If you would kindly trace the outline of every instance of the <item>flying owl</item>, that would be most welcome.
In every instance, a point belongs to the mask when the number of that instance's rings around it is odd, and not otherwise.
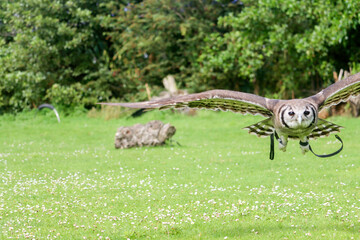
[[[328,136],[330,133],[339,132],[342,127],[330,122],[318,118],[318,113],[321,109],[347,101],[350,97],[360,94],[360,72],[343,80],[337,82],[324,89],[315,95],[302,99],[283,100],[271,99],[252,94],[227,90],[214,90],[193,94],[152,101],[148,101],[135,103],[99,103],[105,105],[113,105],[133,108],[154,109],[183,108],[190,108],[218,110],[237,112],[243,114],[261,115],[268,118],[264,120],[244,128],[248,130],[250,134],[254,134],[260,137],[272,136],[272,142],[275,135],[279,143],[279,149],[285,152],[287,147],[288,139],[298,139],[303,155],[310,150],[309,139],[314,139],[324,136]],[[340,137],[336,136],[340,141]]]

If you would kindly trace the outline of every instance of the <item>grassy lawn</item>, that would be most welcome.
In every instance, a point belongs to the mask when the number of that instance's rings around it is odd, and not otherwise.
[[[0,238],[69,239],[293,239],[360,239],[360,119],[348,118],[333,118],[329,120],[345,127],[340,134],[344,142],[344,150],[336,156],[323,159],[315,157],[310,153],[302,155],[297,141],[290,141],[286,154],[275,149],[275,161],[269,161],[269,139],[249,135],[242,128],[264,118],[229,113],[202,111],[195,117],[156,111],[135,119],[125,118],[105,121],[101,118],[89,118],[85,115],[64,117],[59,125],[51,112],[35,116],[32,112],[15,117],[0,116]],[[118,126],[147,122],[154,119],[169,122],[178,129],[174,137],[182,146],[168,145],[160,147],[119,150],[114,149],[114,136]],[[313,149],[320,154],[334,152],[341,144],[332,136],[311,142]]]

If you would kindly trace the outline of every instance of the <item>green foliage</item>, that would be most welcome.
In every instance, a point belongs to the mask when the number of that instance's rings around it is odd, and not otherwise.
[[[34,106],[48,100],[52,101],[51,96],[56,96],[55,102],[68,103],[74,99],[66,99],[66,95],[60,100],[60,95],[51,92],[55,83],[61,85],[63,89],[70,88],[80,95],[91,88],[91,79],[88,74],[99,71],[98,59],[102,57],[103,51],[106,47],[106,42],[97,16],[108,11],[98,6],[98,1],[87,1],[83,0],[71,1],[25,0],[3,1],[1,11],[3,26],[0,30],[2,34],[0,49],[0,72],[1,98],[0,107],[4,110],[20,110]],[[76,104],[95,103],[98,97],[103,96],[96,90],[90,99],[83,99],[78,97]],[[81,87],[70,87],[74,84]]]
[[[324,85],[328,84],[332,77],[332,72],[342,68],[348,69],[351,61],[359,61],[359,41],[350,36],[359,29],[359,12],[360,2],[356,0],[351,1],[312,1],[278,0],[254,1],[243,1],[245,6],[242,12],[236,15],[232,14],[219,18],[219,25],[229,29],[225,34],[213,33],[208,37],[206,46],[200,60],[204,65],[198,78],[207,79],[206,84],[216,85],[218,80],[225,81],[228,86],[236,79],[240,89],[258,87],[261,94],[270,95],[277,93],[283,97],[290,97],[293,90],[298,98],[310,90],[316,90]]]
[[[175,75],[182,86],[192,86],[186,82],[198,66],[197,59],[201,51],[202,41],[209,32],[217,31],[217,18],[229,11],[239,11],[238,5],[219,1],[136,1],[131,3],[115,1],[78,0],[70,1],[28,0],[1,1],[0,15],[2,18],[0,26],[1,35],[0,46],[0,109],[4,111],[17,111],[31,107],[47,101],[67,106],[80,104],[90,106],[99,101],[110,98],[133,98],[134,93],[138,93],[137,98],[144,99],[146,95],[144,89],[145,83],[149,84],[156,93],[162,79],[169,74]]]
[[[62,0],[58,1],[42,0],[5,0],[0,2],[0,112],[12,112],[35,107],[41,103],[48,102],[68,107],[81,106],[90,109],[96,102],[114,100],[133,101],[147,99],[145,84],[149,85],[154,96],[163,88],[161,80],[169,74],[174,75],[179,87],[194,91],[218,88],[238,90],[274,97],[301,97],[313,93],[331,82],[333,71],[338,72],[340,68],[355,70],[360,62],[360,37],[359,12],[360,2],[356,0],[315,1],[275,0],[258,1],[248,0],[241,1],[235,0],[204,1],[156,0],[132,1]]]
[[[199,66],[197,59],[201,53],[201,49],[205,43],[203,40],[209,33],[219,31],[216,23],[218,17],[230,11],[240,11],[240,6],[223,1],[213,1],[149,0],[136,4],[132,3],[121,7],[114,17],[108,16],[103,19],[103,24],[112,31],[107,32],[111,38],[113,51],[112,61],[110,66],[114,77],[117,81],[119,89],[117,93],[117,97],[123,97],[129,92],[132,97],[135,92],[144,91],[144,86],[146,82],[151,86],[162,86],[162,79],[170,74],[173,75],[182,87],[196,88],[191,82],[193,73],[198,70]]]

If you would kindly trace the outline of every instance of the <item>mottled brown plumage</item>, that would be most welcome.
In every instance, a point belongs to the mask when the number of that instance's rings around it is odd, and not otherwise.
[[[302,99],[284,100],[270,99],[252,94],[227,90],[214,90],[193,94],[158,100],[134,103],[99,103],[105,105],[113,105],[133,108],[156,109],[181,108],[187,107],[192,108],[231,111],[246,114],[261,115],[268,118],[262,121],[244,128],[249,130],[249,133],[262,137],[268,136],[274,133],[279,136],[279,148],[285,152],[288,138],[299,139],[302,143],[300,146],[303,153],[307,152],[309,148],[308,140],[330,135],[330,133],[339,132],[342,127],[318,118],[318,111],[324,108],[346,101],[352,96],[360,95],[360,72],[341,81],[335,83],[324,89],[315,95]]]

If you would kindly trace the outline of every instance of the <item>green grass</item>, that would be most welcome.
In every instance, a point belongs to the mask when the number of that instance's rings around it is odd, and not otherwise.
[[[31,113],[16,116],[0,116],[0,238],[69,239],[286,239],[359,239],[360,235],[360,149],[360,130],[359,119],[345,118],[332,118],[333,122],[346,127],[340,134],[344,142],[344,150],[337,156],[323,159],[315,157],[310,152],[303,157],[297,141],[290,141],[286,154],[275,149],[275,161],[269,161],[269,139],[255,137],[240,129],[264,118],[229,113],[202,111],[195,118],[167,112],[152,112],[136,119],[104,120],[100,118],[89,118],[84,115],[63,118],[59,125],[52,113],[35,115]],[[160,147],[118,150],[114,149],[114,136],[118,126],[147,122],[155,118],[176,126],[177,132],[174,137],[182,146],[168,145]],[[339,148],[340,144],[333,136],[310,142],[317,153],[330,153]]]

